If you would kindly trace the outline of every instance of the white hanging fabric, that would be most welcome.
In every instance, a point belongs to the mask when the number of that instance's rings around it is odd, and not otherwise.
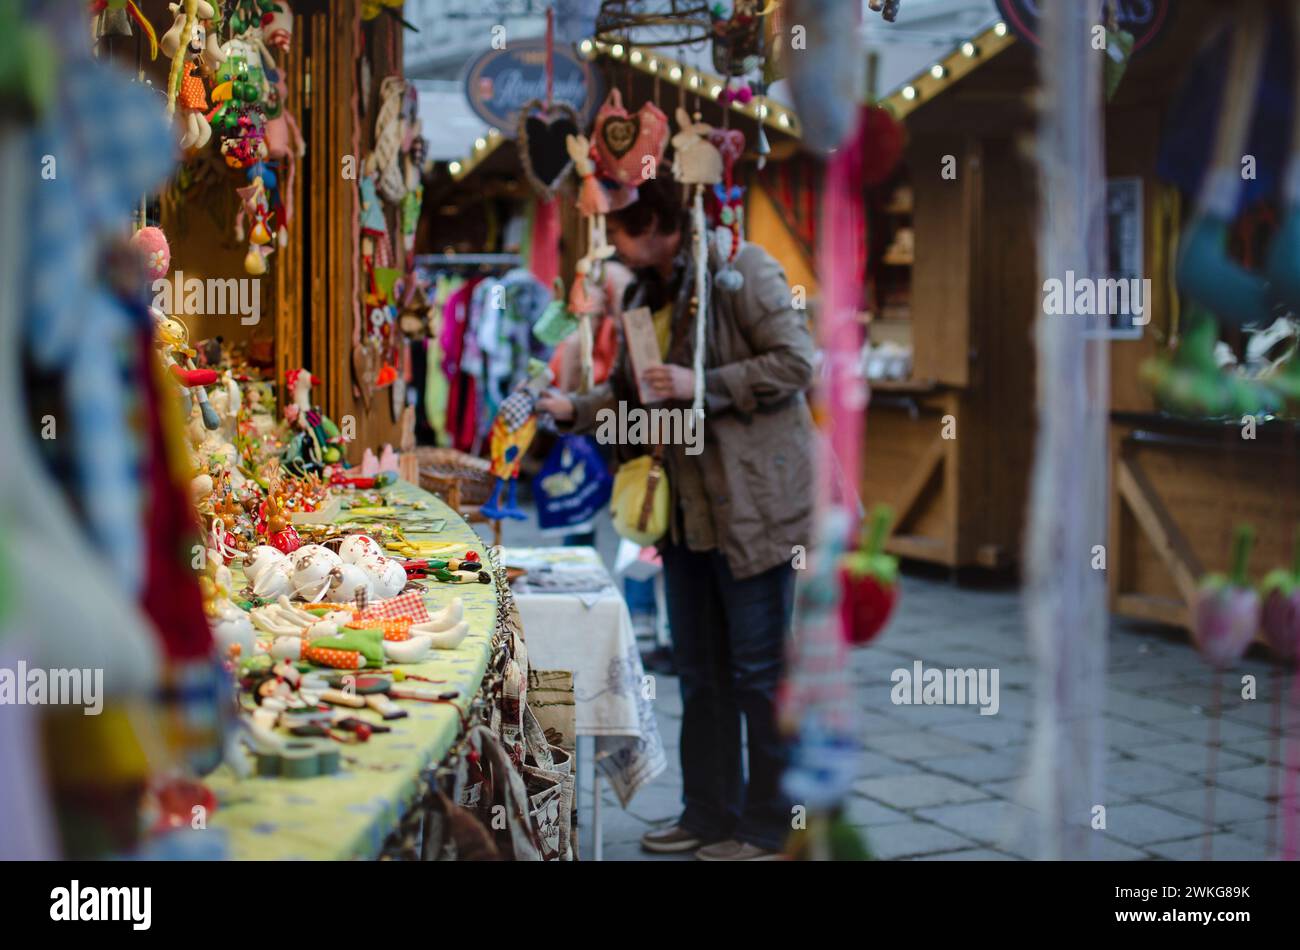
[[[1100,318],[1054,316],[1039,312],[1036,335],[1038,429],[1029,512],[1026,595],[1029,647],[1035,662],[1035,718],[1025,799],[1030,847],[1043,859],[1085,859],[1091,855],[1103,806],[1104,719],[1108,621],[1105,573],[1092,567],[1096,546],[1106,544],[1108,464],[1108,343],[1096,332]],[[1074,273],[1105,274],[1102,91],[1102,56],[1081,40],[1100,19],[1100,0],[1045,5],[1042,23],[1043,47],[1039,54],[1044,94],[1039,132],[1041,203],[1038,248],[1041,279]]]

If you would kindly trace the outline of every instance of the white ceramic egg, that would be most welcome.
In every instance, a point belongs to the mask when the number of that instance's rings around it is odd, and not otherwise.
[[[332,567],[338,566],[343,562],[335,552],[321,545],[313,544],[306,544],[298,548],[292,555],[293,566],[295,570],[301,569],[308,561],[321,561]]]
[[[364,590],[367,601],[375,598],[374,587],[368,574],[358,565],[344,564],[330,572],[329,586],[325,596],[328,601],[336,603],[350,602],[356,599],[358,590]]]
[[[360,561],[359,565],[371,579],[376,598],[385,599],[399,595],[405,587],[407,582],[406,572],[401,563],[392,558],[369,556]]]
[[[379,544],[372,538],[363,534],[354,534],[346,537],[340,544],[338,553],[343,562],[357,564],[369,557],[383,557],[383,551]]]
[[[253,593],[259,597],[270,600],[281,596],[290,594],[293,588],[290,570],[286,558],[286,563],[282,565],[274,565],[262,571],[252,585]]]
[[[272,566],[288,567],[290,563],[289,557],[279,550],[269,545],[257,545],[246,557],[244,563],[244,572],[249,581],[255,584],[262,573]]]
[[[291,595],[312,602],[317,602],[324,597],[331,584],[331,574],[336,568],[327,560],[318,557],[298,560],[292,576],[290,588]]]

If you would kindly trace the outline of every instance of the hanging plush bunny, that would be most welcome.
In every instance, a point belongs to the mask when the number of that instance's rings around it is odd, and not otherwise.
[[[211,139],[211,129],[205,115],[208,109],[207,97],[202,80],[197,72],[200,67],[211,74],[225,59],[218,43],[215,31],[209,29],[217,16],[217,9],[207,0],[184,0],[184,4],[172,3],[169,8],[174,17],[173,25],[159,41],[160,48],[172,61],[168,85],[168,113],[174,113],[180,107],[184,132],[180,144],[183,149],[202,148]]]
[[[587,221],[587,250],[575,266],[576,276],[570,292],[570,310],[579,322],[580,363],[582,367],[581,391],[586,392],[594,383],[594,322],[604,310],[605,304],[601,287],[603,280],[603,262],[613,256],[615,248],[607,242],[606,215],[612,208],[609,196],[597,177],[591,144],[584,135],[568,135],[566,139],[566,146],[581,183],[577,206],[580,213]]]

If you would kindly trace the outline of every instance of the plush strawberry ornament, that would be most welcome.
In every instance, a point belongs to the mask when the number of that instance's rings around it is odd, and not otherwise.
[[[1260,592],[1263,600],[1260,623],[1261,629],[1272,650],[1282,659],[1294,659],[1300,651],[1300,530],[1298,530],[1293,551],[1293,566],[1290,572],[1283,568],[1272,570],[1260,585]]]
[[[898,599],[898,559],[884,553],[883,548],[893,516],[892,509],[882,505],[874,510],[869,524],[864,526],[861,549],[843,557],[840,564],[841,598],[841,617],[844,635],[851,645],[865,645],[877,636],[892,614]]]
[[[1247,524],[1238,525],[1234,538],[1231,575],[1211,574],[1200,583],[1196,600],[1193,632],[1197,647],[1204,659],[1217,669],[1224,669],[1232,665],[1247,649],[1259,628],[1260,614],[1260,596],[1249,584],[1246,571],[1250,552],[1254,539],[1254,530]]]

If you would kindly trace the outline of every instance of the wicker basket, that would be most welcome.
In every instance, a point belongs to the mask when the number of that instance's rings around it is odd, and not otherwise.
[[[416,450],[419,458],[420,486],[442,498],[454,507],[479,506],[489,500],[495,480],[490,471],[490,464],[487,460],[454,449],[438,447],[421,447]]]

